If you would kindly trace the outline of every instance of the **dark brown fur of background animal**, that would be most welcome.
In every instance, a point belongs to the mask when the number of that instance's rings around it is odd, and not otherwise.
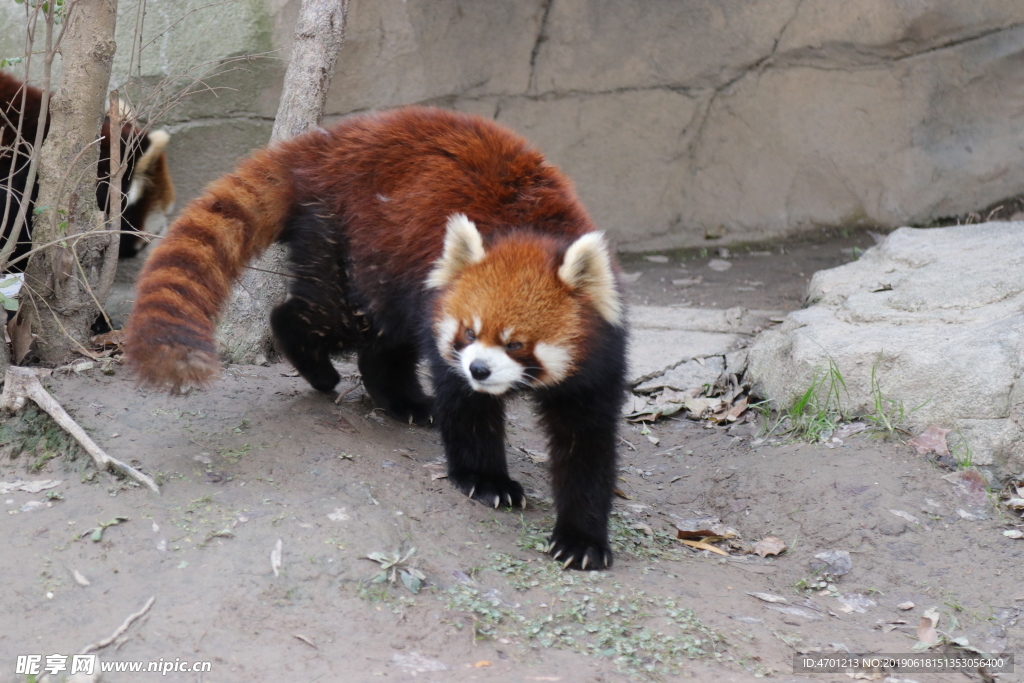
[[[29,155],[37,133],[41,114],[42,90],[26,84],[8,73],[0,71],[0,142],[4,148],[0,150],[0,214],[2,214],[9,174],[13,164],[15,168],[12,185],[15,197],[2,233],[6,238],[26,190]],[[150,138],[141,130],[127,123],[121,130],[122,159],[128,165],[122,180],[122,192],[127,193],[133,179],[143,184],[144,189],[135,203],[122,206],[122,230],[128,232],[143,231],[149,214],[167,211],[174,201],[174,188],[167,165],[165,154],[145,156],[150,147]],[[109,173],[110,147],[109,143],[110,125],[108,118],[104,118],[101,133],[100,154],[97,172],[97,205],[106,209],[109,186],[106,178]],[[146,245],[145,239],[124,233],[120,242],[120,256],[132,256]],[[14,257],[19,257],[31,249],[31,225],[33,216],[31,209],[26,215],[27,230],[23,228]],[[21,126],[21,143],[14,149],[19,122]],[[146,169],[136,169],[136,163],[145,158]],[[29,201],[34,201],[37,188],[33,188]],[[21,270],[25,265],[23,260],[14,267]],[[23,98],[25,116],[21,115]]]

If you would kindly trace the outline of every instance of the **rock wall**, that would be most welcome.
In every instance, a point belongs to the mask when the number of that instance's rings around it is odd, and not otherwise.
[[[347,38],[327,107],[331,116],[416,101],[491,115],[526,134],[575,179],[580,193],[599,224],[625,249],[655,249],[768,238],[826,226],[925,224],[937,218],[973,211],[1024,190],[1024,4],[1017,0],[864,0],[852,4],[825,0],[647,0],[633,3],[608,0],[351,0]],[[165,116],[176,136],[169,152],[183,201],[268,137],[299,0],[247,0],[211,5],[203,0],[148,0],[141,71],[149,83],[176,72],[244,54],[266,54],[207,82],[223,89],[198,95]],[[14,53],[18,4],[0,4],[0,56]],[[121,2],[121,45],[130,43],[135,6]],[[129,66],[121,59],[120,80]]]

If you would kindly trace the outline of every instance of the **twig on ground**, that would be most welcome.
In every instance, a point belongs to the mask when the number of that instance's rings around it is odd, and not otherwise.
[[[159,495],[160,490],[151,478],[129,465],[106,454],[85,432],[52,396],[43,387],[38,377],[31,369],[15,366],[8,366],[3,391],[0,395],[0,409],[20,410],[24,407],[26,400],[30,399],[47,413],[87,451],[99,469],[123,474],[143,484]]]
[[[340,404],[343,399],[346,396],[354,390],[363,385],[361,379],[357,379],[354,384],[342,393],[341,392],[334,401],[336,405]]]
[[[135,613],[128,616],[118,629],[112,635],[107,638],[88,645],[83,648],[80,654],[87,654],[104,648],[111,644],[119,637],[124,634],[133,622],[146,614],[155,602],[155,596],[152,596],[147,602],[142,609]]]

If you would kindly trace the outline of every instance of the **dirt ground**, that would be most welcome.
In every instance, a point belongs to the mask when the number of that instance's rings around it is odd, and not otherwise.
[[[106,673],[103,681],[469,681],[772,680],[849,681],[845,674],[793,674],[793,655],[799,651],[911,652],[921,615],[931,607],[941,613],[938,629],[988,651],[1023,651],[1024,542],[1001,535],[1008,519],[997,508],[978,515],[942,476],[949,474],[901,443],[883,443],[861,433],[836,447],[757,437],[755,424],[715,429],[684,419],[665,419],[649,428],[656,444],[635,425],[622,424],[620,493],[613,518],[615,566],[606,572],[565,572],[538,550],[554,516],[543,461],[544,442],[526,399],[512,405],[508,441],[509,468],[531,495],[525,512],[495,511],[468,500],[436,475],[443,452],[437,431],[402,425],[376,414],[357,387],[336,406],[281,364],[266,367],[232,366],[210,390],[181,398],[140,391],[121,366],[55,374],[45,381],[52,392],[102,447],[159,479],[161,496],[94,472],[58,438],[32,440],[40,419],[31,410],[0,425],[6,448],[0,455],[0,481],[60,479],[48,492],[0,494],[5,517],[0,530],[0,682],[30,680],[13,674],[18,654],[71,654],[110,635],[153,596],[152,608],[99,656],[104,662],[210,662],[209,673]],[[708,269],[709,253],[672,254],[660,265],[634,255],[624,259],[633,303],[788,310],[797,307],[813,271],[842,263],[873,242],[866,234],[820,240],[731,250],[727,272]],[[674,540],[674,521],[702,514],[718,516],[748,543],[773,535],[788,545],[782,556],[763,558],[733,550],[729,558],[684,547]],[[809,561],[827,549],[849,551],[853,569],[835,580],[815,573]],[[396,567],[414,587],[417,572],[426,578],[415,595],[402,581],[373,583],[381,568],[370,553],[408,557]],[[983,680],[977,675],[907,673],[888,680],[941,681]],[[771,593],[788,602],[767,603],[749,593]],[[92,529],[122,517],[96,541]],[[702,281],[681,288],[671,281],[699,276]],[[824,578],[835,590],[806,588]],[[1001,675],[1000,681],[1024,680],[1020,673]],[[271,565],[279,543],[280,566]]]

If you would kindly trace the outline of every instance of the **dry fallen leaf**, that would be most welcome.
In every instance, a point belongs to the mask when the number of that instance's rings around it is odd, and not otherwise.
[[[7,323],[6,330],[11,340],[12,348],[11,360],[16,364],[20,364],[28,354],[34,339],[28,317],[21,314],[21,308]]]
[[[447,478],[447,466],[442,463],[427,463],[422,466],[429,472],[432,481],[440,479]]]
[[[61,484],[63,480],[40,480],[34,481],[0,482],[0,495],[5,495],[14,491],[21,491],[29,493],[38,493],[44,490],[53,488]]]
[[[925,455],[929,453],[934,453],[939,456],[950,456],[946,442],[946,435],[952,430],[939,427],[936,425],[930,425],[924,432],[908,441],[908,445],[913,446],[920,455]]]
[[[726,557],[730,557],[730,554],[708,543],[687,539],[678,539],[680,543],[684,544],[691,547],[702,550],[706,550]]]
[[[110,330],[110,331],[92,336],[90,340],[94,348],[115,348],[123,345],[123,330]]]
[[[684,519],[674,516],[678,539],[726,539],[734,538],[739,535],[736,530],[723,524],[718,517],[705,517]]]
[[[938,621],[938,616],[933,617],[927,613],[934,610],[930,610],[924,614],[920,619],[917,631],[917,637],[920,642],[930,646],[938,643],[938,635],[936,628]]]
[[[84,586],[88,586],[92,583],[82,574],[77,570],[73,570],[73,575],[75,580],[78,584]]]
[[[483,668],[491,666],[491,662],[486,660],[477,661],[474,665],[475,668]]]
[[[1019,539],[1024,538],[1024,532],[1019,529],[1012,529],[1003,531],[1003,535],[1009,538],[1014,539]]]
[[[270,559],[272,568],[275,576],[279,576],[279,573],[282,562],[283,541],[279,538],[276,543],[275,547],[271,553]]]
[[[314,643],[310,638],[298,633],[294,633],[293,637],[308,645],[314,649],[318,650],[317,646]]]
[[[902,510],[890,509],[889,512],[913,524],[921,524],[918,518]]]
[[[340,522],[341,521],[346,521],[350,519],[350,517],[347,513],[345,508],[336,508],[333,512],[328,514],[327,517],[332,521]]]
[[[686,408],[695,418],[699,419],[708,414],[717,412],[721,408],[723,401],[719,398],[700,397],[698,398],[688,398],[683,402]]]
[[[753,551],[762,557],[770,555],[777,555],[783,552],[786,548],[785,543],[780,539],[776,537],[767,537],[753,544]]]
[[[649,525],[645,523],[641,522],[635,522],[630,528],[641,531],[648,536],[653,536],[654,534],[653,528]]]
[[[788,604],[789,600],[784,597],[774,594],[759,592],[747,592],[747,595],[749,595],[765,602],[774,603]]]
[[[986,482],[983,475],[976,468],[970,468],[942,476],[943,479],[952,483],[954,493],[971,507],[984,508],[988,503],[988,494]]]

